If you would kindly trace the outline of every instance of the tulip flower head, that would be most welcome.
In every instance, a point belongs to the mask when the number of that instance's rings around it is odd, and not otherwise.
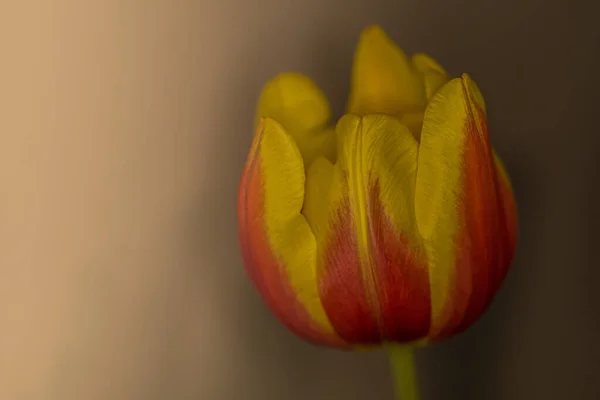
[[[355,54],[348,111],[334,127],[330,126],[331,111],[323,92],[306,76],[294,73],[281,74],[266,84],[259,99],[255,134],[242,176],[238,199],[239,232],[245,267],[269,307],[287,327],[302,338],[318,344],[343,348],[355,348],[391,342],[404,343],[436,341],[464,331],[483,314],[501,285],[512,261],[518,235],[515,203],[509,177],[489,142],[484,99],[468,74],[452,80],[435,60],[421,53],[408,58],[378,26],[370,27],[363,31]]]

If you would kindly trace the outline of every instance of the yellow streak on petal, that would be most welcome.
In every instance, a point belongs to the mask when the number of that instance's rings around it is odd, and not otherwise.
[[[347,177],[348,195],[355,225],[362,276],[366,295],[372,315],[379,319],[379,312],[377,302],[377,290],[371,257],[369,238],[367,191],[368,171],[365,164],[367,152],[366,143],[369,138],[364,132],[363,119],[355,115],[347,115],[341,118],[336,128],[340,145],[338,155],[338,167],[343,171],[341,175]]]
[[[266,117],[262,123],[262,136],[259,147],[264,186],[265,220],[268,238],[275,254],[281,260],[296,294],[299,300],[322,330],[326,332],[334,332],[319,298],[316,271],[317,244],[310,227],[305,218],[301,213],[305,194],[305,174],[300,153],[291,135],[287,133],[280,124]]]
[[[355,54],[351,83],[351,90],[349,104],[349,112],[361,115],[376,113],[383,113],[393,115],[398,115],[408,112],[422,110],[426,101],[424,88],[420,74],[412,65],[406,55],[386,34],[379,26],[370,26],[362,32]]]
[[[473,97],[472,93],[477,90],[468,76],[463,74],[463,78],[452,79],[435,94],[426,110],[419,152],[416,187],[415,206],[418,229],[424,240],[429,263],[432,307],[432,334],[444,326],[446,316],[442,313],[449,294],[449,284],[454,271],[456,252],[455,244],[453,240],[461,224],[458,213],[461,192],[463,152],[466,139],[465,126]],[[467,91],[472,94],[467,97]]]

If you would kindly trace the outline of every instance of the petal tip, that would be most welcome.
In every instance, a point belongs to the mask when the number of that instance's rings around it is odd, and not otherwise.
[[[331,109],[325,94],[314,81],[304,74],[297,72],[285,72],[277,75],[268,81],[264,86],[259,97],[257,113],[257,118],[265,116],[274,118],[290,131],[297,132],[313,129],[327,123],[330,119]]]
[[[255,157],[260,152],[260,148],[265,146],[265,141],[268,142],[267,146],[272,145],[272,141],[274,140],[278,143],[282,141],[286,142],[290,140],[288,137],[289,133],[279,121],[273,118],[265,116],[263,116],[258,119],[253,141],[252,147],[250,151],[251,158]]]
[[[395,53],[399,53],[406,60],[406,56],[397,44],[381,26],[374,24],[368,26],[361,32],[357,49],[365,49],[373,51],[374,50],[378,53],[388,53],[390,50]]]
[[[460,78],[461,78],[462,81],[467,83],[471,81],[473,81],[468,73],[462,73]]]
[[[441,87],[434,96],[434,100],[430,101],[428,108],[437,103],[451,102],[455,102],[459,99],[461,99],[467,109],[476,109],[482,112],[484,117],[486,116],[485,102],[481,93],[476,83],[467,73],[463,73],[460,77],[453,78]]]
[[[384,30],[380,25],[376,24],[372,24],[367,26],[363,29],[361,33],[361,37],[366,38],[376,38],[387,37],[387,35]]]
[[[427,54],[423,53],[416,53],[411,57],[412,62],[420,71],[424,72],[428,70],[434,71],[445,75],[447,74],[445,70],[439,62]]]
[[[320,91],[316,84],[306,75],[302,73],[293,71],[289,71],[287,72],[283,72],[278,74],[272,78],[266,83],[265,88],[276,87],[281,90],[296,86],[301,86],[318,91]]]
[[[410,63],[409,59],[405,53],[385,31],[379,25],[370,25],[362,31],[355,53],[352,71],[350,96],[348,110],[351,112],[363,115],[373,113],[382,113],[394,115],[398,115],[410,110],[423,108],[425,104],[425,90],[419,73]]]
[[[474,105],[482,111],[485,116],[486,111],[485,102],[480,90],[478,86],[475,81],[471,78],[469,74],[463,73],[459,79],[460,79],[463,90],[468,102],[472,105]]]
[[[340,131],[340,127],[344,127],[350,125],[356,125],[360,124],[364,117],[362,115],[354,113],[349,113],[345,114],[341,117],[336,125],[336,130]]]
[[[268,116],[261,116],[258,118],[257,125],[255,131],[255,135],[259,136],[263,134],[268,128],[273,127],[280,126],[280,124],[274,119]]]

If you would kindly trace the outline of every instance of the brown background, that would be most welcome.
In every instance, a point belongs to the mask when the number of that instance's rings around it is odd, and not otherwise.
[[[292,336],[270,316],[244,275],[238,250],[235,203],[238,180],[249,142],[255,96],[266,79],[279,71],[293,69],[310,74],[328,93],[338,114],[343,110],[353,49],[359,30],[372,21],[382,24],[408,52],[426,51],[441,61],[454,75],[466,70],[476,79],[489,104],[492,139],[513,177],[520,206],[521,241],[513,271],[489,313],[464,336],[418,353],[423,399],[600,399],[600,345],[598,229],[599,142],[598,103],[600,57],[597,13],[584,1],[507,0],[444,0],[246,1],[120,0],[84,1],[2,2],[0,17],[0,400],[258,399],[392,399],[385,357],[381,354],[351,354],[313,348]]]

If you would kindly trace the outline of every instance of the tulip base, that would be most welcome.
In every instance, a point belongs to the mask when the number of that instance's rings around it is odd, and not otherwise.
[[[412,346],[393,345],[389,345],[387,349],[390,359],[392,376],[394,383],[394,389],[396,396],[396,400],[418,400],[419,396],[417,378],[416,380],[415,366]]]

